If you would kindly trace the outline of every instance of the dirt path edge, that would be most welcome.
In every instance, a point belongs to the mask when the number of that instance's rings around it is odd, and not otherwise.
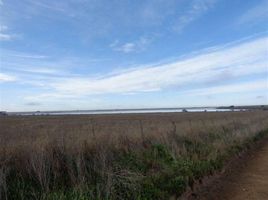
[[[218,188],[221,188],[224,181],[221,181],[224,179],[228,176],[232,176],[232,172],[236,170],[250,159],[252,155],[258,152],[263,146],[268,145],[268,130],[262,131],[262,133],[265,133],[259,137],[257,137],[248,145],[246,145],[244,149],[238,153],[230,157],[230,159],[226,160],[226,161],[223,167],[220,171],[216,171],[214,174],[207,176],[204,177],[200,180],[195,182],[192,188],[188,187],[187,190],[176,200],[189,200],[212,199],[208,197],[214,195],[210,193],[214,193],[218,191]],[[216,193],[215,196],[217,195]]]

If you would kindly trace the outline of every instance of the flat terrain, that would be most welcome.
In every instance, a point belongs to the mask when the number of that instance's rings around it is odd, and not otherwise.
[[[219,179],[211,184],[207,186],[199,193],[197,197],[192,199],[206,200],[210,199],[212,200],[216,199],[221,200],[268,200],[268,138],[266,137],[265,141],[262,142],[259,147],[254,148],[248,155],[242,157],[235,166],[230,169],[224,173],[224,176]]]
[[[148,135],[165,134],[174,130],[176,125],[176,132],[180,134],[190,134],[200,132],[200,130],[213,131],[223,127],[230,127],[236,130],[240,130],[251,123],[256,123],[268,118],[268,112],[258,111],[246,112],[220,112],[178,113],[158,113],[136,114],[112,114],[90,115],[80,115],[38,116],[22,116],[0,117],[0,145],[2,140],[5,146],[8,145],[14,146],[15,141],[20,142],[31,140],[31,141],[35,140],[39,141],[41,140],[62,138],[74,140],[86,138],[94,134],[98,137],[105,135],[126,135],[132,137],[140,136],[141,132],[148,136]],[[251,126],[251,129],[258,128],[260,125]]]
[[[268,111],[246,111],[244,112],[163,113],[137,114],[84,115],[34,116],[9,116],[0,118],[0,199],[22,199],[33,200],[37,199],[50,200],[69,200],[78,199],[101,200],[133,199],[148,200],[178,198],[202,179],[222,170],[227,161],[240,153],[250,145],[255,146],[255,141],[260,141],[268,132]],[[245,158],[245,164],[239,165],[233,170],[227,171],[226,176],[211,187],[205,189],[201,195],[195,195],[207,199],[266,199],[267,191],[267,148],[260,148],[253,157]]]

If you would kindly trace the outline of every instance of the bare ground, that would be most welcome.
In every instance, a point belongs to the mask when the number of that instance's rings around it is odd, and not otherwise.
[[[257,143],[258,146],[248,152],[238,160],[236,164],[233,165],[228,169],[219,177],[214,180],[205,186],[199,191],[195,193],[188,199],[209,200],[267,200],[268,198],[268,138],[266,137],[261,143]]]

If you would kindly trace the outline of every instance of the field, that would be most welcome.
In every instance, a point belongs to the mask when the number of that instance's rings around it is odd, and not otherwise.
[[[108,200],[121,199],[138,199],[142,200],[178,198],[185,190],[190,188],[204,177],[212,174],[223,167],[225,162],[234,155],[246,148],[268,133],[268,111],[247,111],[245,112],[182,113],[95,115],[51,116],[12,116],[0,118],[0,193],[2,199],[88,199]]]

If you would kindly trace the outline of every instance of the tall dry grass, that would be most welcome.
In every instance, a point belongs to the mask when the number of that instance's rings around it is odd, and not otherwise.
[[[175,192],[178,196],[190,184],[197,179],[219,167],[222,158],[231,150],[239,150],[245,142],[256,136],[259,132],[268,128],[268,112],[260,111],[252,112],[179,113],[159,114],[146,114],[78,116],[32,116],[4,117],[0,118],[0,190],[2,199],[154,199],[163,199]],[[160,186],[159,183],[167,182],[172,179],[172,183],[166,186]]]

